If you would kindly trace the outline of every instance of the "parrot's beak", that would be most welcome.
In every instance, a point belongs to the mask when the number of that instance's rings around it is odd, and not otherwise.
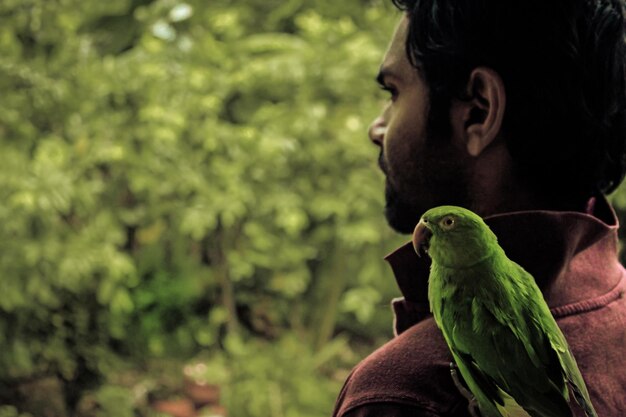
[[[412,239],[413,246],[415,251],[417,255],[421,257],[422,250],[426,255],[428,252],[428,246],[430,238],[432,235],[432,233],[424,219],[422,218],[419,222],[415,228]]]

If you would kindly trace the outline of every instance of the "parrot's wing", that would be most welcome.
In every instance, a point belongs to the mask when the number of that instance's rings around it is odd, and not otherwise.
[[[590,417],[597,417],[590,400],[582,377],[565,339],[548,308],[539,289],[534,283],[534,278],[520,266],[511,261],[512,267],[508,272],[515,275],[513,281],[521,285],[515,289],[522,302],[516,304],[514,310],[499,309],[496,305],[476,303],[473,307],[475,311],[475,326],[479,328],[491,329],[491,337],[482,338],[483,346],[475,348],[479,352],[494,352],[499,359],[489,358],[478,359],[485,372],[499,382],[502,389],[512,395],[525,409],[535,410],[545,416],[557,416],[570,415],[568,390],[566,382],[570,383],[576,399]],[[504,357],[515,361],[516,366],[511,367]],[[489,321],[495,321],[484,328]],[[530,281],[532,285],[524,285]]]
[[[530,309],[531,327],[546,336],[550,347],[557,356],[564,377],[571,387],[574,397],[577,402],[584,410],[588,417],[598,417],[593,407],[583,378],[564,336],[550,312],[547,305],[542,302],[538,302]],[[530,290],[531,299],[535,301],[544,299],[537,286],[533,286]],[[522,271],[518,273],[529,274],[522,268],[516,264],[515,265]],[[534,349],[540,349],[540,346],[535,346]]]
[[[544,333],[538,325],[528,325],[526,315],[501,308],[476,296],[471,303],[471,321],[448,319],[456,324],[444,332],[462,374],[483,409],[485,405],[481,398],[489,400],[488,407],[500,410],[507,403],[522,406],[531,415],[540,415],[546,417],[560,417],[572,415],[567,400],[568,395],[559,360]],[[441,304],[441,314],[449,314],[454,308],[447,309]],[[508,397],[515,401],[504,401]],[[508,414],[501,413],[496,416]]]
[[[532,415],[537,415],[555,417],[570,416],[571,412],[568,403],[568,394],[561,371],[559,359],[550,347],[545,334],[528,325],[526,332],[521,323],[502,316],[498,317],[494,314],[491,318],[499,323],[491,326],[490,334],[485,334],[479,346],[475,347],[478,354],[476,359],[483,371],[495,380],[499,387],[510,395]],[[488,317],[492,312],[483,305],[482,322],[489,321]],[[490,355],[484,354],[491,351]]]

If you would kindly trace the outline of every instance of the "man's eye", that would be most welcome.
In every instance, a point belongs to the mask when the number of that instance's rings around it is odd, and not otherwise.
[[[394,88],[389,86],[383,85],[381,85],[380,88],[384,91],[388,93],[391,97],[392,101],[393,100],[397,97],[397,90]]]

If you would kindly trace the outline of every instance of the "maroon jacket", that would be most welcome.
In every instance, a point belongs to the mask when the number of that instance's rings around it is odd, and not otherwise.
[[[626,277],[626,272],[618,260],[617,220],[614,212],[604,199],[599,199],[591,213],[543,211],[519,212],[493,216],[486,220],[509,257],[521,265],[534,276],[570,346],[585,380],[593,403],[600,417],[626,417]],[[468,416],[467,401],[455,386],[450,374],[451,356],[441,334],[429,312],[427,297],[427,281],[429,266],[427,257],[417,258],[411,244],[407,244],[387,257],[404,297],[393,301],[396,337],[366,358],[354,368],[338,397],[333,417],[375,417]],[[580,409],[573,405],[574,416],[584,415]]]

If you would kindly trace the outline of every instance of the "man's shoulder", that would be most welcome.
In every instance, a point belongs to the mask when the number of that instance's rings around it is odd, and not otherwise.
[[[336,404],[335,416],[341,416],[353,409],[367,404],[384,403],[393,403],[418,407],[440,415],[448,414],[453,408],[457,408],[463,399],[454,385],[450,372],[451,356],[443,338],[433,319],[429,318],[416,324],[375,351],[355,367],[345,384]]]

